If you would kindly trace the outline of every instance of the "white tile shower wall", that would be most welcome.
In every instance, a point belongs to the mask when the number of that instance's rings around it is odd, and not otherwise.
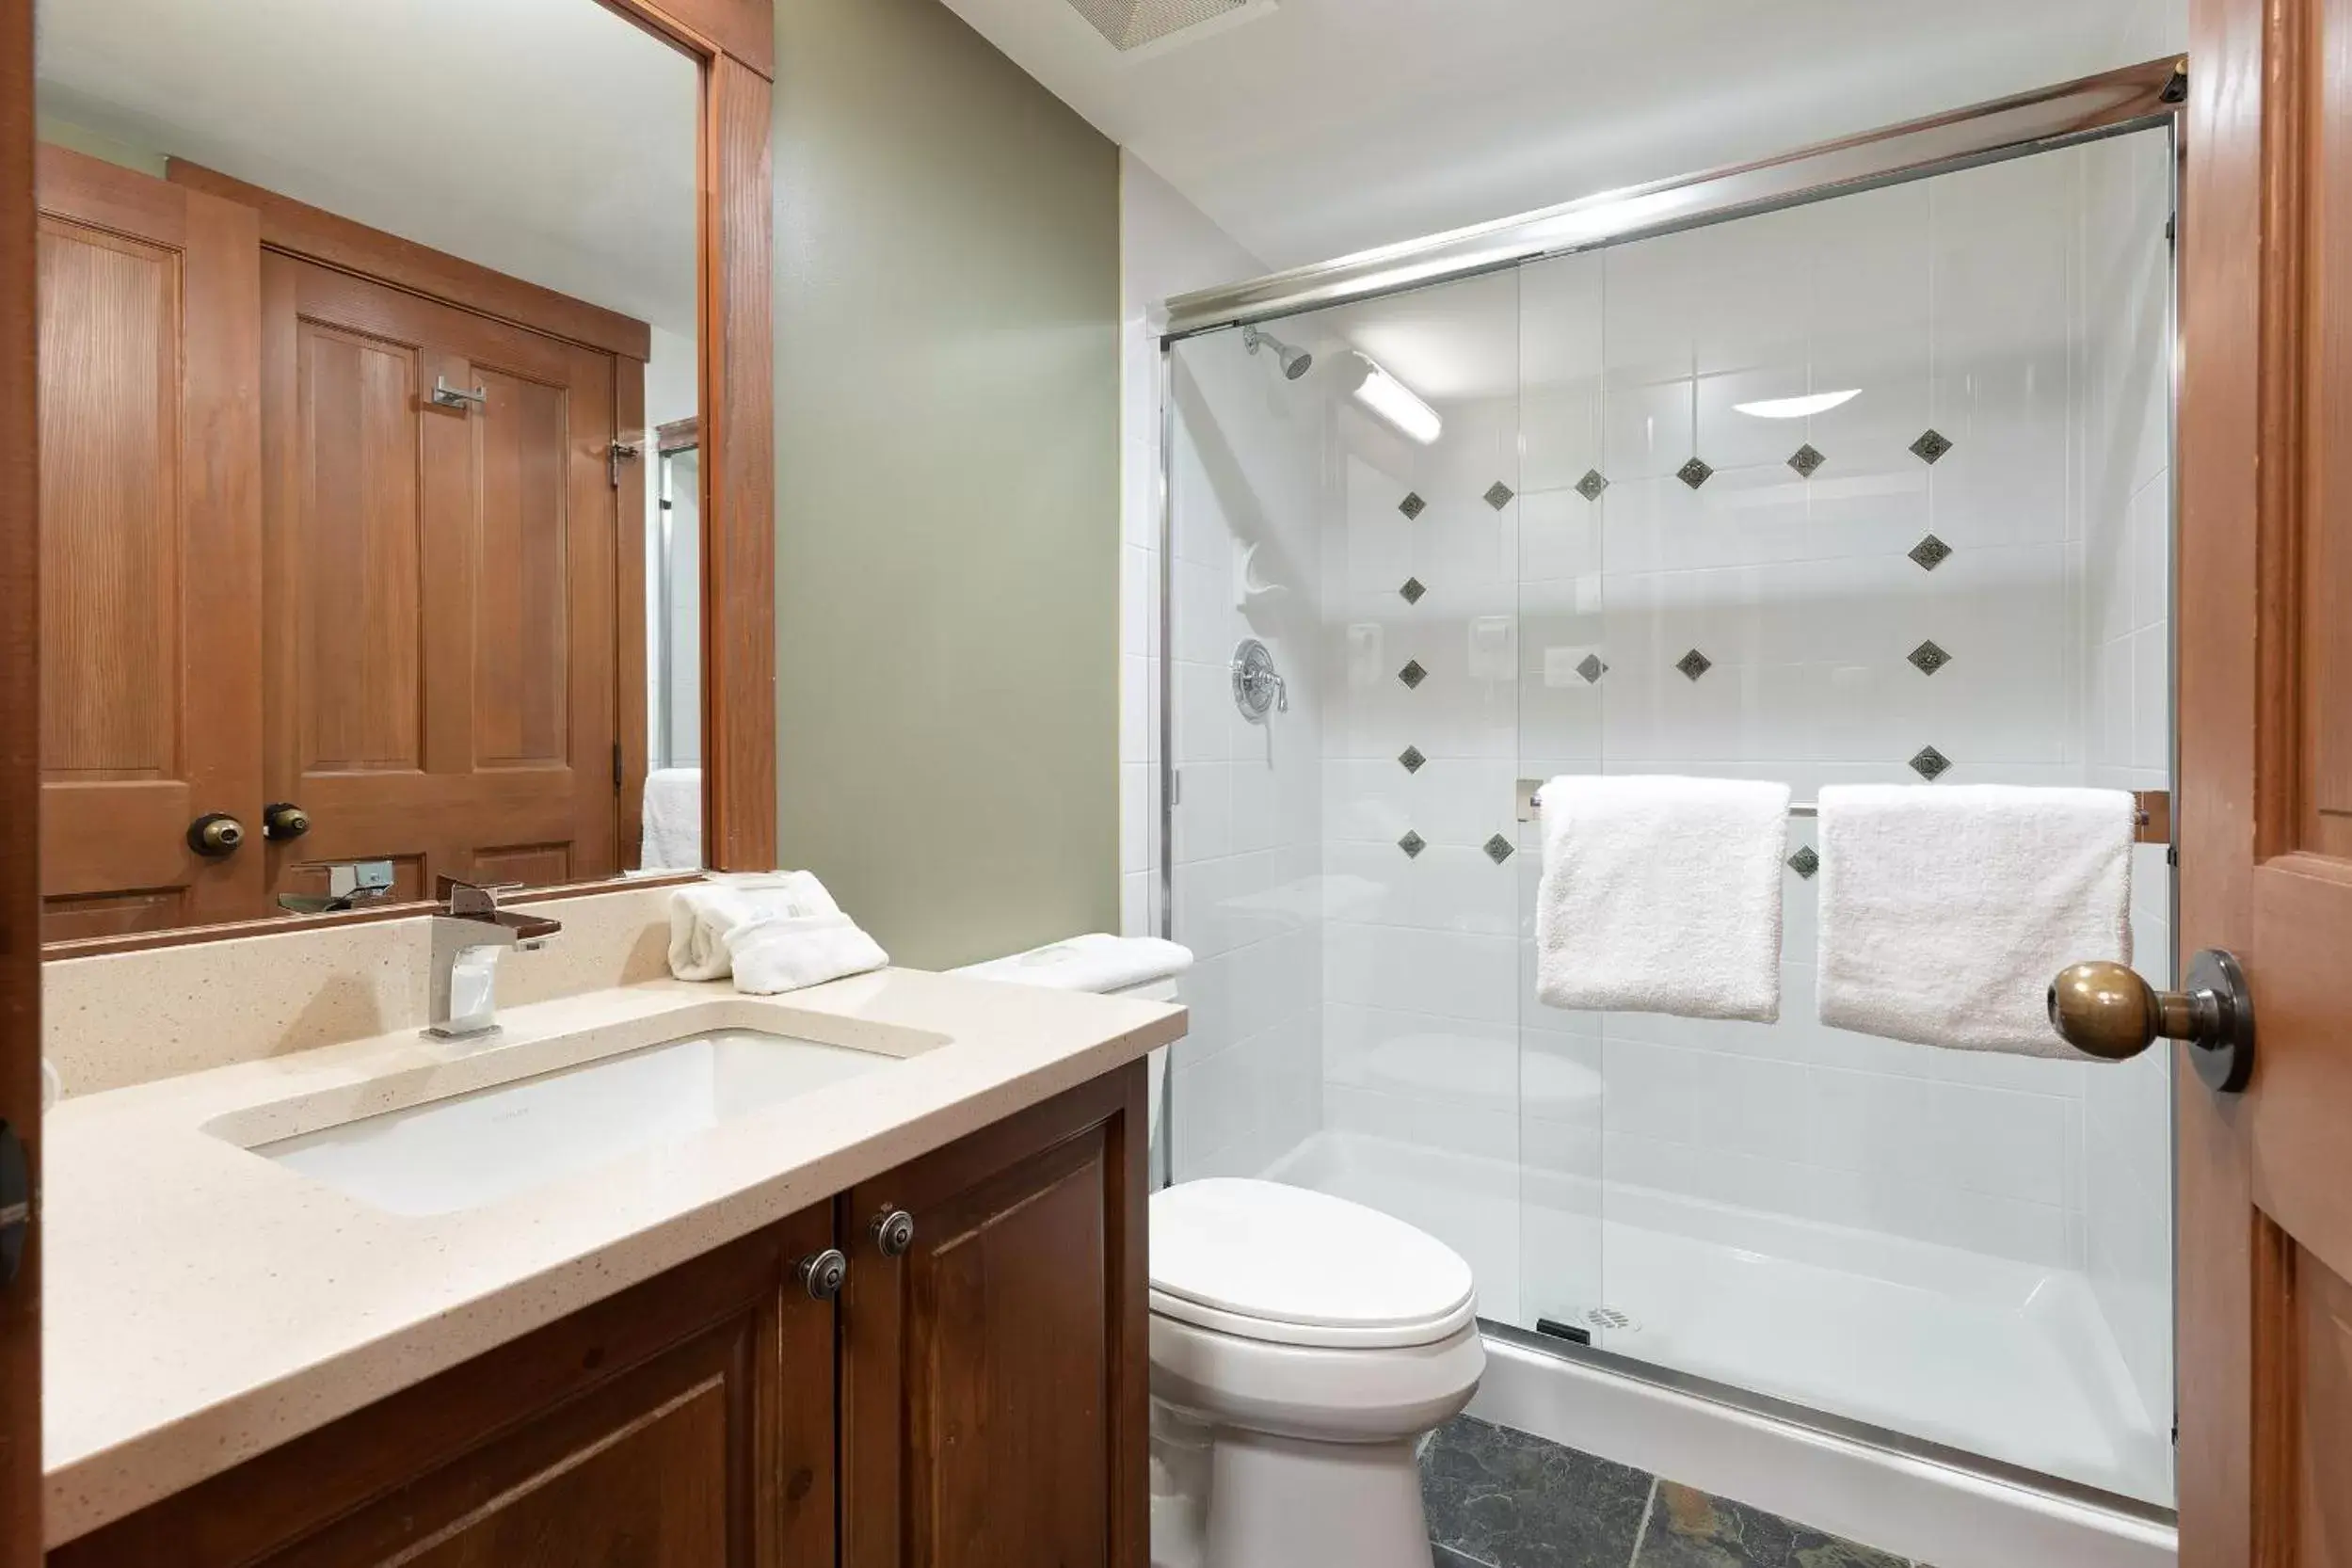
[[[2084,149],[2085,200],[2079,211],[2088,307],[2081,360],[2088,393],[2077,404],[2085,545],[2081,615],[2084,746],[2092,785],[2135,789],[2167,789],[2172,745],[2169,670],[2172,484],[2169,466],[2170,191],[2164,141],[2142,136]],[[2082,1189],[2088,1277],[2154,1430],[2167,1426],[2172,1406],[2170,1058],[2152,1051],[2117,1068],[2085,1072]],[[2164,849],[2144,845],[2135,879],[2135,967],[2160,985],[2172,980],[2170,882]]]
[[[2164,573],[2124,543],[2166,523],[2146,474],[2118,502],[2087,482],[2090,410],[2110,370],[2093,338],[2146,347],[2145,326],[2096,319],[2113,305],[2082,218],[2088,185],[2145,177],[2146,137],[1999,166],[1524,270],[1485,312],[1520,312],[1522,394],[1445,403],[1446,437],[1422,452],[1340,413],[1325,565],[1326,1120],[1331,1128],[1521,1160],[1527,1199],[1515,1299],[1484,1309],[1522,1320],[1592,1304],[1592,1196],[1601,1178],[2074,1269],[2108,1251],[2118,1301],[2138,1289],[2162,1195],[2103,1192],[2086,1140],[2149,1136],[2149,1092],[2110,1103],[2134,1077],[2069,1064],[1937,1051],[1824,1029],[1813,1017],[1814,882],[1790,872],[1783,1023],[1770,1029],[1643,1016],[1550,1014],[1533,1001],[1525,940],[1538,843],[1511,821],[1511,778],[1563,771],[1696,772],[1787,779],[1801,799],[1836,781],[1918,781],[1906,761],[1930,744],[1951,760],[1950,780],[2070,784],[2092,776],[2090,564],[2160,600]],[[2124,747],[2162,782],[2161,682],[2150,681]],[[1854,388],[1859,396],[1804,421],[1758,420],[1736,404]],[[2141,680],[2166,632],[2134,610],[2125,680]],[[2159,860],[2143,867],[2143,946],[2169,883]],[[1481,651],[1515,643],[1517,692],[1483,677]],[[1323,325],[1368,344],[1384,325],[1368,306]],[[1498,876],[1480,846],[1497,832],[1519,852]],[[1950,552],[1928,570],[1908,553],[1931,533]],[[1925,674],[1907,656],[1931,639],[1951,662]],[[1931,464],[1911,448],[1931,427],[1953,444]],[[1495,476],[1519,492],[1498,512],[1477,499]],[[1823,460],[1809,479],[1789,463],[1808,444]],[[1695,681],[1676,665],[1694,648],[1710,663]],[[1695,488],[1676,474],[1695,456],[1711,470]],[[1415,690],[1396,679],[1408,658],[1429,673]],[[2115,1232],[2092,1239],[2089,1215],[2114,1212]],[[1397,593],[1408,574],[1429,588],[1410,606]],[[1398,509],[1408,489],[1428,504],[1414,520]]]
[[[1192,1015],[1190,1035],[1175,1051],[1174,1169],[1178,1176],[1260,1171],[1320,1124],[1320,936],[1316,882],[1320,837],[1316,681],[1305,664],[1317,616],[1313,473],[1320,439],[1308,401],[1283,397],[1267,361],[1248,360],[1237,340],[1219,340],[1192,351],[1177,379],[1175,547],[1176,762],[1182,777],[1171,847],[1176,937],[1196,949],[1196,964],[1180,987]],[[1124,528],[1122,587],[1122,913],[1126,932],[1157,935],[1160,843],[1161,376],[1151,310],[1175,294],[1257,276],[1267,269],[1130,153],[1122,152]],[[1290,712],[1261,727],[1243,724],[1231,703],[1226,671],[1234,642],[1251,633],[1272,645],[1289,681]]]
[[[1160,516],[1160,358],[1150,318],[1152,309],[1174,295],[1261,275],[1266,267],[1132,153],[1121,151],[1122,376],[1121,761],[1121,928],[1128,935],[1159,935],[1160,912],[1152,904],[1156,890],[1159,758],[1158,674]]]

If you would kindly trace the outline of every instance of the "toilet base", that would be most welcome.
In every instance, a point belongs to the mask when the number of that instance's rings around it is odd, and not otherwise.
[[[1361,1444],[1310,1441],[1240,1430],[1193,1427],[1155,1411],[1155,1489],[1151,1560],[1153,1568],[1299,1568],[1304,1564],[1345,1564],[1349,1568],[1433,1568],[1422,1502],[1416,1437]]]

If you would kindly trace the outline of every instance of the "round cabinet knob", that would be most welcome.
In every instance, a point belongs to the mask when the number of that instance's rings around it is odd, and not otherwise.
[[[189,825],[185,840],[193,853],[208,858],[221,858],[232,854],[244,841],[246,830],[238,819],[225,813],[214,812],[201,816]]]
[[[2227,951],[2208,950],[2193,959],[2184,991],[2159,992],[2128,967],[2111,962],[2085,963],[2062,970],[2048,989],[2047,1012],[2054,1030],[2072,1046],[2088,1056],[2120,1062],[2137,1055],[2160,1038],[2184,1042],[2200,1079],[2218,1093],[2239,1093],[2251,1076],[2254,1042],[2252,1005],[2239,964]]]
[[[287,841],[300,838],[310,830],[312,821],[299,806],[290,802],[276,802],[264,807],[263,826],[265,839],[274,841]]]
[[[808,1296],[817,1301],[831,1301],[838,1296],[845,1282],[848,1265],[846,1256],[838,1249],[829,1248],[798,1262],[796,1272]]]
[[[872,1233],[878,1248],[885,1256],[899,1257],[911,1248],[915,1226],[913,1217],[906,1210],[890,1208],[878,1215],[872,1225]]]

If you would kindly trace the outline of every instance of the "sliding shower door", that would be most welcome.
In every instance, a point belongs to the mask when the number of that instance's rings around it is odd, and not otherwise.
[[[1168,931],[1197,952],[1168,1112],[1173,1176],[1254,1176],[1314,1186],[1395,1213],[1455,1247],[1474,1267],[1482,1315],[1576,1356],[1592,1345],[1686,1381],[2162,1505],[2171,1498],[2169,1076],[2161,1052],[2120,1066],[1939,1050],[1823,1028],[1814,1003],[1816,854],[1810,819],[1788,825],[1780,1021],[1770,1025],[1553,1011],[1537,1000],[1533,916],[1543,849],[1526,787],[1561,774],[1686,774],[1785,781],[1800,803],[1840,782],[2170,787],[2170,145],[2162,130],[2077,145],[1177,342],[1170,350],[1161,731]],[[2169,978],[2171,874],[2161,844],[2136,860],[2136,965],[2153,981]]]
[[[1841,783],[2169,786],[2169,141],[2159,132],[2066,149],[1528,266],[1523,273],[1525,484],[1518,498],[1526,773],[1682,774],[1785,781],[1800,804]],[[2161,1051],[2122,1066],[1943,1050],[1830,1030],[1816,1021],[1815,824],[1793,819],[1785,843],[1781,1019],[1771,1026],[1635,1014],[1563,1015],[1521,993],[1526,1282],[1517,1320],[1712,1382],[2152,1502],[2171,1501],[2168,1080]],[[2161,846],[2145,846],[2136,866],[2139,968],[2168,979],[2170,873]]]

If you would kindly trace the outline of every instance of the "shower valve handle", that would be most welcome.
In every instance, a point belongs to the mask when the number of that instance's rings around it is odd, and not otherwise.
[[[2067,1043],[2087,1055],[2111,1062],[2136,1057],[2160,1038],[2184,1043],[2200,1079],[2218,1093],[2241,1093],[2250,1077],[2254,1052],[2254,1013],[2241,967],[2232,953],[2210,949],[2192,960],[2184,991],[2160,993],[2129,967],[2113,962],[2081,963],[2062,971],[2048,988],[2047,1010],[2052,1026]]]

